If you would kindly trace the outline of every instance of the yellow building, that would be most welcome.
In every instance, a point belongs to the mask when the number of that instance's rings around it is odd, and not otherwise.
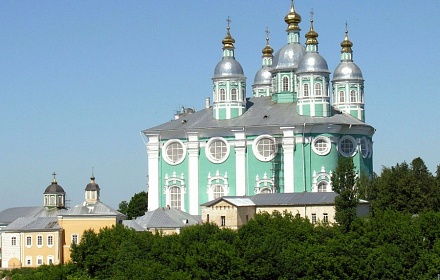
[[[254,196],[230,197],[221,197],[201,205],[202,207],[202,222],[212,222],[225,227],[236,229],[243,225],[253,218],[256,213],[265,212],[271,213],[275,211],[282,212],[286,211],[298,216],[308,218],[313,223],[321,222],[328,223],[334,223],[335,212],[334,201],[337,194],[333,192],[306,192],[302,193],[276,193],[258,194]],[[357,216],[364,216],[369,213],[370,203],[361,199],[357,205]]]

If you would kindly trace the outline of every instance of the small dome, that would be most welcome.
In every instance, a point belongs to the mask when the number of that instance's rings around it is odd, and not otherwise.
[[[354,62],[350,61],[342,61],[336,68],[333,75],[333,81],[342,81],[351,80],[364,81],[362,73],[360,69]]]
[[[45,191],[44,194],[65,194],[65,192],[63,188],[59,185],[58,185],[56,180],[54,180],[51,185],[48,186]]]
[[[96,183],[95,182],[95,177],[93,176],[89,179],[91,179],[91,182],[88,184],[87,185],[85,189],[87,191],[99,191],[100,189],[99,185]]]
[[[319,53],[312,52],[310,53],[306,53],[300,62],[297,69],[297,74],[302,73],[330,73],[327,62],[325,60]]]
[[[273,69],[296,69],[299,63],[306,52],[305,47],[298,43],[291,44],[286,45],[278,51],[276,53],[274,56],[272,66],[273,64]]]
[[[262,67],[256,74],[254,80],[254,85],[264,85],[266,84],[270,85],[271,83],[271,79],[272,75],[270,72],[270,68],[268,67]]]
[[[223,57],[221,61],[216,65],[213,78],[234,77],[244,77],[244,74],[243,69],[239,62],[237,61],[232,57]]]

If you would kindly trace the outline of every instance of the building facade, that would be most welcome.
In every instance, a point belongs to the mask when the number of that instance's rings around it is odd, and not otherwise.
[[[143,131],[147,139],[149,210],[161,207],[177,208],[195,215],[201,213],[199,205],[222,196],[249,196],[261,193],[332,192],[331,177],[340,156],[353,158],[359,176],[373,176],[373,127],[365,123],[364,81],[361,70],[353,61],[352,43],[349,39],[347,28],[341,46],[340,62],[332,76],[326,61],[318,52],[318,33],[314,30],[312,18],[304,47],[300,42],[300,28],[301,16],[296,12],[293,3],[284,19],[287,24],[287,44],[275,53],[270,45],[268,35],[263,50],[262,68],[256,72],[252,89],[252,98],[246,98],[246,77],[242,67],[235,57],[235,39],[231,36],[229,20],[225,37],[222,41],[222,60],[215,66],[212,81],[212,98],[206,98],[206,107],[201,110],[184,110],[171,121]]]

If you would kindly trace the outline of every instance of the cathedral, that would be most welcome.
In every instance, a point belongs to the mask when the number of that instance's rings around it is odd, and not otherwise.
[[[200,205],[223,196],[250,196],[263,193],[332,192],[331,177],[340,156],[353,158],[358,176],[373,176],[373,152],[372,137],[376,129],[365,123],[364,80],[360,69],[353,61],[352,43],[349,38],[347,26],[341,45],[340,62],[332,74],[325,59],[318,53],[318,33],[314,30],[312,17],[305,39],[305,46],[300,43],[300,30],[301,17],[296,11],[292,1],[289,13],[283,18],[287,25],[287,44],[275,53],[270,45],[268,35],[262,53],[262,67],[256,72],[252,87],[252,95],[246,92],[247,83],[244,71],[234,54],[235,40],[231,34],[229,19],[225,36],[222,42],[222,56],[220,62],[215,66],[212,81],[212,96],[205,99],[205,108],[201,110],[183,108],[171,121],[142,131],[147,139],[148,174],[149,178],[148,201],[149,211],[161,207],[177,208],[194,215],[201,214]]]

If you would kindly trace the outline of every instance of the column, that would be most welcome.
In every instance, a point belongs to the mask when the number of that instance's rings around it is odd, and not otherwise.
[[[159,182],[159,136],[160,135],[157,134],[153,135],[146,135],[149,141],[146,145],[147,150],[148,162],[148,187],[149,185],[148,194],[148,210],[150,211],[159,208],[160,204],[160,196],[159,191],[160,189]]]
[[[295,145],[294,132],[294,127],[282,127],[281,129],[283,133],[282,145],[283,149],[284,167],[284,193],[294,193],[294,149]]]
[[[188,151],[188,183],[187,192],[189,196],[189,203],[188,212],[192,215],[198,215],[199,213],[199,168],[199,145],[198,136],[196,132],[188,132],[188,147],[187,145]]]
[[[234,131],[235,137],[235,146],[236,168],[236,196],[246,196],[246,137],[244,131]]]

